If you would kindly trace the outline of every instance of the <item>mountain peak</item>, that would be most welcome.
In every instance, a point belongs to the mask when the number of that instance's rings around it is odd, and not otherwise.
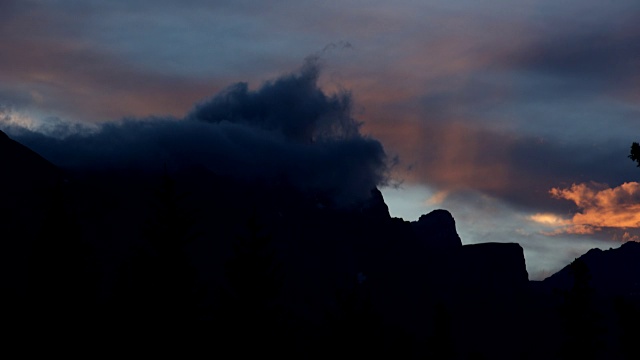
[[[640,243],[632,242],[626,242],[619,247],[607,250],[593,249],[577,258],[582,261],[588,268],[591,278],[591,285],[595,288],[605,293],[612,295],[619,295],[632,293],[637,294],[639,285],[637,279],[640,278],[640,264],[637,262],[640,257]],[[572,285],[573,281],[570,269],[570,265],[566,265],[563,269],[543,281],[551,288],[569,289]]]
[[[374,187],[371,191],[371,195],[369,199],[367,199],[364,205],[364,209],[369,213],[378,219],[385,220],[390,218],[389,210],[387,205],[385,202],[381,191]]]
[[[449,211],[442,209],[437,209],[427,214],[421,215],[417,222],[412,222],[412,226],[415,234],[419,241],[424,242],[425,246],[430,247],[448,249],[455,249],[462,246],[461,240],[456,230],[454,218]]]

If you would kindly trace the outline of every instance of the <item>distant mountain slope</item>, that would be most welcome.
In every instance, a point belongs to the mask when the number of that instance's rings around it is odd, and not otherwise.
[[[58,168],[36,153],[25,146],[9,138],[4,132],[0,131],[0,223],[5,234],[9,233],[10,237],[16,236],[20,233],[28,233],[39,218],[46,202],[46,198],[51,189],[62,181],[62,173]]]
[[[30,185],[50,183],[58,179],[59,172],[56,167],[41,156],[25,146],[9,138],[5,133],[0,130],[0,166],[3,175],[0,179],[0,184],[4,190],[8,186],[12,186],[25,187]]]
[[[600,293],[610,296],[622,296],[640,299],[640,243],[634,242],[627,242],[618,248],[606,250],[592,249],[578,258],[586,264],[589,270],[591,278],[590,285]],[[573,284],[573,278],[570,271],[569,264],[566,267],[543,281],[544,286],[548,288],[553,288],[566,290],[571,288]]]

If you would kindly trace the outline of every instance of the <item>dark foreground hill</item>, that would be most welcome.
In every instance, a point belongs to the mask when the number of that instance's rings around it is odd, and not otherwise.
[[[640,301],[640,255],[640,243],[634,242],[626,242],[620,248],[605,250],[593,249],[576,259],[584,264],[588,269],[589,285],[602,296],[621,297],[629,297]],[[572,267],[569,265],[543,281],[546,287],[565,290],[571,289],[575,284]]]
[[[630,244],[605,252],[592,251],[584,256],[584,265],[568,267],[543,282],[529,283],[522,248],[516,243],[463,244],[456,231],[454,218],[445,210],[436,210],[411,223],[390,216],[380,192],[372,188],[370,197],[347,205],[334,203],[330,195],[320,192],[303,192],[284,181],[267,184],[222,176],[202,167],[101,170],[59,169],[1,133],[0,142],[3,193],[2,212],[3,264],[2,287],[11,305],[4,307],[5,329],[12,329],[14,341],[21,344],[48,343],[65,350],[82,348],[91,355],[106,349],[137,349],[148,354],[178,349],[213,357],[231,353],[240,358],[258,349],[266,354],[290,358],[324,358],[333,356],[448,359],[631,358],[635,353],[630,341],[635,337],[633,322],[638,313],[637,284],[638,244]],[[580,347],[582,339],[589,339],[593,347]]]

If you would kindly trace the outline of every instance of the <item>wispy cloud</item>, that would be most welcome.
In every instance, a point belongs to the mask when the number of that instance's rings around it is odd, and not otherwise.
[[[443,203],[446,199],[449,194],[449,192],[445,190],[442,190],[437,192],[425,201],[425,205],[438,205]]]

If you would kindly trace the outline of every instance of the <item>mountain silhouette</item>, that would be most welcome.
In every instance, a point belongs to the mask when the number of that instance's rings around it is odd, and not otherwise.
[[[2,173],[0,177],[0,185],[4,190],[0,199],[0,221],[5,221],[3,229],[16,228],[15,221],[20,221],[37,215],[38,211],[42,209],[42,199],[44,194],[62,180],[62,173],[58,168],[33,151],[8,137],[4,132],[0,131],[0,166]]]
[[[26,187],[32,187],[38,183],[50,183],[56,180],[60,174],[57,168],[45,159],[27,147],[9,138],[7,134],[0,130],[0,163],[3,168],[2,185],[11,186],[16,186],[22,184]]]
[[[447,249],[456,249],[462,246],[462,242],[455,229],[455,221],[448,211],[440,209],[441,210],[435,210],[427,214],[420,216],[417,222],[412,222],[412,227],[417,237],[424,239],[424,246],[432,248]]]
[[[0,253],[0,277],[3,287],[6,320],[8,324],[24,324],[23,314],[18,310],[25,301],[26,287],[26,275],[29,270],[30,249],[39,233],[48,216],[52,201],[51,196],[55,188],[62,184],[62,172],[52,164],[33,151],[8,137],[4,132],[0,131],[0,186],[3,190],[0,194],[0,233],[3,249]]]
[[[545,358],[558,359],[586,353],[579,340],[592,339],[588,357],[632,359],[637,353],[633,342],[637,335],[634,325],[639,315],[640,244],[630,242],[608,251],[592,250],[552,276],[542,281],[529,281],[522,247],[516,243],[463,244],[450,211],[437,209],[412,222],[392,217],[378,188],[367,189],[369,196],[346,204],[325,189],[294,186],[285,178],[267,183],[220,174],[204,166],[125,168],[59,168],[0,132],[0,158],[2,195],[0,223],[4,245],[2,279],[10,305],[4,311],[9,325],[20,329],[14,335],[22,341],[61,340],[70,333],[56,332],[55,323],[69,320],[81,331],[73,332],[93,346],[133,347],[159,353],[170,344],[215,356],[252,344],[285,358],[323,358],[342,348],[353,354],[406,358],[489,359]]]
[[[640,243],[631,241],[623,244],[618,248],[606,250],[592,249],[586,253],[577,258],[585,263],[589,268],[591,275],[591,285],[596,289],[611,296],[615,296],[622,295],[635,297],[640,296],[640,271]],[[570,272],[570,268],[568,265],[543,281],[546,286],[562,289],[568,289],[574,284]]]

